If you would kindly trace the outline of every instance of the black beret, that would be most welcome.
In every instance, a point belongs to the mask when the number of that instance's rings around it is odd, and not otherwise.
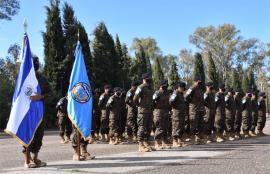
[[[168,86],[168,84],[167,80],[161,80],[158,82],[158,86]]]
[[[230,88],[226,91],[229,92],[234,92],[234,89],[232,88]]]
[[[133,81],[131,84],[131,86],[138,86],[139,84],[137,81]]]
[[[196,74],[194,78],[194,81],[201,81],[201,76],[198,74]]]
[[[106,85],[105,84],[104,89],[110,89],[112,87],[110,85]]]
[[[150,73],[145,73],[142,75],[142,79],[152,79],[152,77]]]
[[[115,87],[113,91],[116,92],[121,92],[121,88],[119,87]]]
[[[100,93],[101,92],[100,88],[96,88],[95,91],[95,93]]]
[[[209,86],[213,86],[214,85],[213,82],[208,82],[204,85]]]
[[[240,93],[244,91],[240,88],[238,88],[234,91],[237,92],[239,92]]]
[[[262,97],[266,96],[266,93],[264,92],[260,92],[259,95],[260,96]]]
[[[176,85],[179,87],[184,88],[186,87],[186,83],[182,82],[180,82]]]

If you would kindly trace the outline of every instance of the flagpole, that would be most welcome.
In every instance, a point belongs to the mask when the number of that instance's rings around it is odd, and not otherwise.
[[[25,17],[23,23],[24,30],[24,34],[23,43],[22,47],[24,48],[25,44],[25,38],[27,34],[27,28],[28,24],[27,26],[27,21]],[[26,164],[29,164],[31,159],[30,152],[29,148],[25,146],[24,145],[26,152],[25,151]],[[20,62],[21,61],[23,60],[18,60],[19,64]]]
[[[80,146],[81,135],[77,127],[77,147],[78,161],[80,161],[81,152],[79,151],[81,151]],[[78,39],[78,43],[80,39],[79,38],[79,28],[78,31],[78,35],[77,33]]]

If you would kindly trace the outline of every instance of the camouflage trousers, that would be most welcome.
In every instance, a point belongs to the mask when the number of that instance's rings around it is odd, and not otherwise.
[[[252,122],[251,125],[251,129],[249,130],[254,131],[255,131],[257,125],[258,119],[258,112],[252,112],[252,120],[251,118]]]
[[[120,131],[119,126],[120,128],[120,123],[119,116],[110,114],[109,119],[109,136],[110,138],[114,137],[118,137],[120,135]]]
[[[77,138],[78,134],[77,130],[73,125],[73,130],[74,134],[73,132],[72,142],[72,146],[75,150],[77,147]],[[80,140],[80,145],[81,147],[85,147],[86,148],[88,144],[88,141],[83,139],[82,137]]]
[[[136,109],[130,107],[128,108],[127,119],[127,123],[126,127],[127,135],[132,136],[130,135],[136,136],[137,134],[138,127],[137,124],[137,114]]]
[[[214,128],[215,114],[215,110],[211,109],[206,109],[206,113],[203,118],[203,131],[205,135],[211,135],[212,132]]]
[[[242,111],[236,111],[235,120],[234,125],[234,129],[236,133],[240,133],[241,132],[242,118]]]
[[[252,122],[252,118],[251,113],[250,113],[247,111],[243,111],[242,120],[242,130],[245,131],[249,131],[251,127]]]
[[[159,109],[155,109],[153,113],[154,117],[155,133],[155,140],[162,140],[167,141],[168,136],[169,120],[169,111],[167,110]]]
[[[63,115],[59,116],[58,120],[59,130],[59,134],[62,138],[65,134],[67,137],[71,137],[70,136],[72,132],[72,124],[70,120],[67,115]]]
[[[226,132],[230,133],[234,133],[234,127],[235,117],[235,113],[227,110],[226,113],[226,117],[225,121],[226,127]]]
[[[189,116],[190,126],[190,130],[191,134],[196,135],[200,135],[198,134],[202,133],[203,127],[203,117],[205,114],[205,112],[203,111],[197,111],[193,112],[190,112],[190,118]]]
[[[100,129],[100,133],[103,134],[108,134],[109,132],[109,111],[107,110],[102,110],[101,113],[102,111],[101,116]]]
[[[181,112],[183,111],[177,109],[173,109],[172,112],[172,137],[175,138],[182,138],[183,135],[185,131],[185,112]]]
[[[138,114],[137,121],[138,126],[138,130],[137,134],[139,142],[140,141],[149,141],[152,128],[153,119],[153,115],[152,112],[142,113],[139,112]]]
[[[264,129],[266,121],[266,114],[264,112],[260,111],[259,110],[258,115],[257,130],[262,131]]]
[[[218,133],[222,134],[224,132],[225,128],[225,123],[226,115],[225,111],[221,111],[217,110],[217,112],[215,118],[214,128],[216,133]]]

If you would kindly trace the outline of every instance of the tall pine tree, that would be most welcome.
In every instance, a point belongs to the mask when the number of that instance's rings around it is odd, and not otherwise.
[[[177,65],[175,60],[174,59],[170,69],[169,76],[169,85],[172,90],[173,88],[180,80],[180,78],[178,72]]]
[[[255,91],[257,90],[257,86],[255,80],[254,74],[252,70],[249,70],[248,79],[249,77],[249,88]]]
[[[194,57],[195,57],[194,66],[194,78],[197,74],[198,75],[201,77],[202,85],[202,90],[205,90],[205,75],[204,66],[201,54],[200,53],[196,53]]]
[[[160,80],[164,80],[164,74],[162,70],[160,62],[160,58],[157,57],[155,61],[155,63],[153,71],[154,73],[153,72],[154,78],[153,77],[154,82],[154,86],[157,90],[158,88],[158,83]]]
[[[214,61],[212,57],[211,51],[210,53],[209,51],[207,55],[208,57],[208,76],[209,80],[213,82],[214,83],[214,87],[217,91],[219,84],[218,86],[218,82],[219,80],[218,75]]]
[[[250,83],[249,78],[247,72],[244,72],[242,79],[242,88],[244,92],[248,92],[246,91],[250,90]]]
[[[113,86],[120,86],[119,73],[119,61],[116,52],[113,38],[112,37],[109,33],[104,23],[102,22],[98,24],[93,33],[94,37],[92,47],[93,54],[92,52],[93,57],[94,83],[95,87],[101,87],[105,84],[110,84]]]
[[[59,66],[64,59],[65,57],[65,48],[64,50],[65,41],[63,36],[63,32],[62,28],[61,21],[59,6],[59,0],[51,0],[50,2],[50,6],[46,6],[47,16],[46,23],[45,21],[46,27],[46,32],[43,33],[44,47],[44,59],[45,63],[44,70],[45,75],[49,82],[51,82],[53,89],[56,94],[63,94],[62,79],[63,67]]]
[[[126,45],[124,44],[122,44],[122,57],[121,61],[122,67],[122,72],[124,76],[124,86],[123,88],[127,90],[130,86],[131,80],[130,76],[131,62],[131,58],[128,54],[128,49]]]
[[[232,73],[231,78],[232,82],[231,85],[232,83],[232,88],[237,89],[241,89],[241,82],[238,74],[236,69],[234,68],[232,69]]]

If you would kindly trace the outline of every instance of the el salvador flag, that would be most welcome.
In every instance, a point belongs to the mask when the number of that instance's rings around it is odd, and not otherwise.
[[[91,125],[92,119],[92,92],[90,82],[89,82],[86,69],[83,55],[81,46],[79,42],[78,42],[76,47],[75,54],[75,60],[71,74],[70,80],[70,84],[68,90],[68,102],[67,109],[69,117],[72,122],[85,140],[90,138]]]
[[[36,77],[34,68],[32,58],[29,42],[27,35],[24,36],[23,45],[21,51],[21,59],[22,61],[19,72],[13,97],[11,111],[8,123],[5,132],[9,134],[18,139],[21,144],[26,147],[30,145],[33,138],[36,130],[42,121],[43,117],[43,101],[31,101],[30,97],[37,94],[41,94],[41,90]]]

